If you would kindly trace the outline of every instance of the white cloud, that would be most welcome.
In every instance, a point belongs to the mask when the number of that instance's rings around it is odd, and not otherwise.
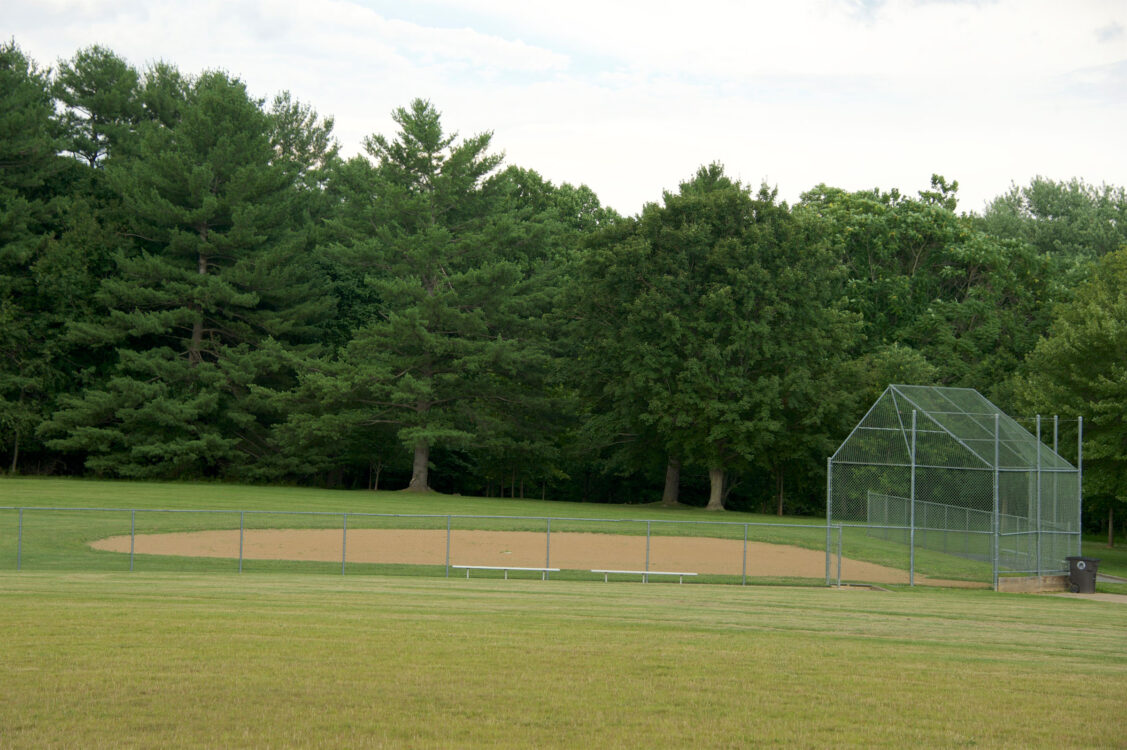
[[[699,164],[717,159],[751,185],[767,178],[789,200],[821,181],[848,187],[924,189],[933,171],[961,182],[964,208],[978,209],[986,199],[1037,174],[1127,184],[1127,158],[1116,130],[1127,114],[1127,5],[1110,1],[1002,0],[995,2],[924,2],[920,0],[767,2],[624,2],[584,0],[553,4],[495,0],[432,0],[403,4],[387,0],[151,2],[98,0],[17,0],[0,6],[0,25],[43,65],[93,43],[105,44],[138,65],[164,58],[188,72],[218,67],[239,75],[263,98],[285,88],[336,119],[338,136],[349,153],[371,132],[393,132],[390,110],[422,95],[443,110],[446,126],[465,134],[491,129],[510,162],[536,169],[553,181],[587,182],[608,203],[629,214],[691,174]]]

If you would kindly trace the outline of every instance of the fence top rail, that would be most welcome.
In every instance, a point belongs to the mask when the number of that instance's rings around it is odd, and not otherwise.
[[[900,468],[908,469],[912,467],[911,463],[868,461],[837,459],[832,459],[833,465],[853,465],[866,467],[877,466]],[[915,469],[931,469],[961,472],[965,471],[994,472],[994,467],[947,465],[936,465],[916,463]],[[1039,470],[1034,466],[999,466],[996,470],[1000,473],[1017,473],[1036,474]],[[1043,474],[1079,474],[1079,468],[1059,468],[1041,467],[1039,471]]]
[[[908,531],[913,528],[911,525],[905,524],[893,525],[895,524],[874,524],[862,521],[840,521],[835,522],[836,528],[849,528],[897,530]],[[918,524],[914,527],[917,530],[926,529],[924,530],[947,531],[960,534],[981,534],[990,535],[995,533],[989,530],[959,529],[937,528],[925,527]]]
[[[798,528],[822,531],[826,526],[820,523],[797,524],[789,523],[653,519],[610,519],[571,517],[456,514],[427,514],[379,513],[352,511],[321,511],[202,509],[123,508],[105,507],[12,506],[11,506],[0,506],[0,510],[23,511],[91,512],[184,513],[266,515],[289,515],[312,516],[434,519],[548,521],[620,524],[675,524],[724,526],[736,528],[749,527]]]

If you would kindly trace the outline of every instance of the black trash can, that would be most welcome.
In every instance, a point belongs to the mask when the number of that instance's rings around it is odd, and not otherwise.
[[[1070,556],[1065,558],[1069,564],[1069,572],[1070,592],[1075,593],[1095,593],[1095,588],[1099,559],[1089,558],[1081,556]]]

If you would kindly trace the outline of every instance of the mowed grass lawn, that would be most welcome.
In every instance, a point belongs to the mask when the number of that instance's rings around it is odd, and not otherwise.
[[[1114,602],[935,588],[892,591],[558,581],[238,574],[24,572],[0,572],[0,747],[742,747],[1123,747],[1127,742],[1127,605]]]

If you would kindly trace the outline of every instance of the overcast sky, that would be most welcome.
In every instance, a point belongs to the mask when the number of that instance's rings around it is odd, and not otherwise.
[[[960,209],[980,211],[987,200],[1037,175],[1127,186],[1127,0],[681,0],[537,2],[533,0],[318,0],[2,0],[0,29],[43,67],[92,44],[105,45],[139,67],[164,59],[190,74],[217,67],[243,78],[254,95],[269,98],[284,88],[337,121],[335,131],[346,154],[358,153],[365,134],[396,132],[389,112],[417,97],[428,98],[441,110],[446,128],[467,135],[488,130],[508,163],[535,169],[553,182],[585,183],[617,211],[632,215],[708,162],[721,161],[730,174],[754,186],[765,180],[790,201],[820,182],[845,188],[926,189],[932,172],[960,182]]]

